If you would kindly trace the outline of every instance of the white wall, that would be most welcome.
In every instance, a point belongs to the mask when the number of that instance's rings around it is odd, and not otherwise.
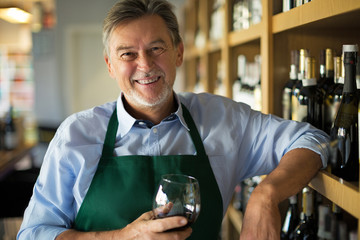
[[[7,48],[10,52],[15,51],[25,52],[26,53],[31,51],[32,43],[31,34],[31,30],[29,25],[21,24],[15,24],[9,23],[1,19],[0,20],[0,46],[3,46]]]

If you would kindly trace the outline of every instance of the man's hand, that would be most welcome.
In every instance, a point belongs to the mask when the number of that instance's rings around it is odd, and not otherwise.
[[[187,224],[187,219],[183,217],[171,217],[160,219],[154,219],[154,215],[152,211],[150,211],[143,214],[137,219],[122,229],[118,230],[99,232],[81,232],[74,230],[68,230],[59,235],[56,239],[59,240],[67,239],[76,240],[76,239],[99,240],[103,239],[110,240],[117,240],[115,239],[124,240],[130,239],[133,240],[139,240],[143,239],[150,240],[168,240],[166,239],[184,240],[191,235],[192,229],[188,228],[178,231],[168,231],[173,229],[182,227]]]
[[[322,166],[322,164],[320,156],[311,150],[300,148],[302,149],[295,149],[290,151],[283,156],[277,168],[274,169],[253,191],[247,204],[244,216],[242,230],[240,237],[241,240],[280,240],[281,220],[278,206],[280,202],[299,192],[312,179]]]
[[[242,229],[240,237],[241,240],[280,240],[281,219],[279,209],[277,204],[272,203],[270,199],[263,196],[259,194],[254,190],[248,203],[246,209],[244,216]]]
[[[127,232],[127,236],[133,236],[129,239],[152,239],[156,240],[169,239],[185,239],[190,236],[192,231],[190,227],[184,230],[176,231],[168,231],[173,229],[178,228],[185,226],[187,222],[186,218],[182,217],[171,217],[153,220],[154,218],[153,211],[145,213],[132,223],[126,227],[121,231]]]

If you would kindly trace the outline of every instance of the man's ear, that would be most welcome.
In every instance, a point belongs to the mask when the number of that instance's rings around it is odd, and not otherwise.
[[[178,44],[177,49],[177,53],[176,66],[179,67],[181,66],[183,62],[184,46],[183,42],[182,41]]]
[[[108,71],[111,78],[114,78],[114,74],[113,74],[111,61],[107,54],[105,54],[104,57],[105,63],[106,61]]]

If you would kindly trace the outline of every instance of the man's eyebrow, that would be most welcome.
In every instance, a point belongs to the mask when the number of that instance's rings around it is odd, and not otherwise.
[[[118,52],[124,50],[134,49],[134,47],[132,46],[121,45],[116,48],[116,52]]]
[[[153,41],[148,45],[161,44],[166,45],[166,42],[164,40],[160,39]]]
[[[120,45],[116,48],[116,52],[122,51],[124,50],[128,50],[135,49],[135,47],[131,46],[124,45]],[[160,39],[153,41],[148,44],[148,46],[151,46],[157,44],[161,44],[167,46],[166,42],[164,40]]]

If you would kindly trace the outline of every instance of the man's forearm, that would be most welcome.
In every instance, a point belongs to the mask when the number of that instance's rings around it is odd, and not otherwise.
[[[302,188],[308,184],[310,180],[314,177],[322,166],[322,163],[320,155],[308,149],[302,148],[292,150],[284,155],[281,160],[277,168],[272,171],[262,182],[258,187],[257,191],[259,191],[271,198],[274,201],[278,203],[299,192]]]
[[[57,240],[67,240],[65,239],[78,240],[84,239],[91,240],[98,240],[107,239],[109,240],[113,239],[115,232],[115,231],[94,232],[81,232],[74,230],[70,229],[60,234],[56,239]]]
[[[276,240],[280,239],[281,219],[278,205],[280,202],[297,193],[311,180],[322,166],[321,157],[316,153],[307,149],[294,149],[284,155],[277,168],[270,173],[253,191],[246,207],[241,235],[241,240],[256,240],[261,239]]]

